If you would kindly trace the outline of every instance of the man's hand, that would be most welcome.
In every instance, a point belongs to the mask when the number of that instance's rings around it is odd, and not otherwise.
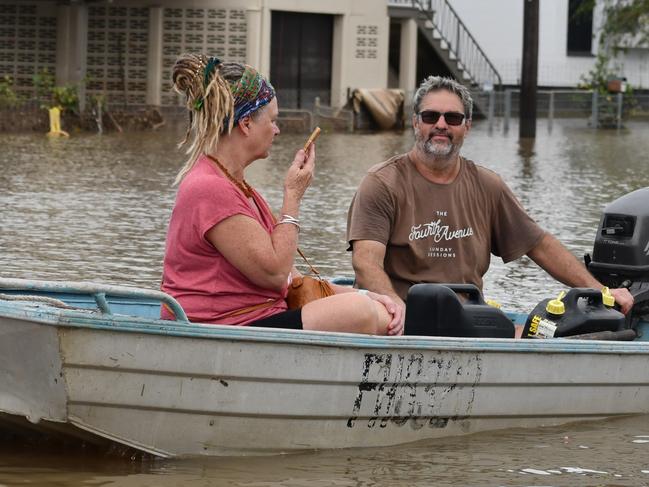
[[[626,315],[631,309],[634,303],[634,299],[630,292],[625,288],[618,288],[614,289],[609,290],[611,294],[615,299],[616,303],[620,306],[621,312]]]
[[[589,273],[585,266],[581,263],[553,236],[546,234],[537,246],[526,254],[531,258],[541,267],[553,277],[559,281],[571,287],[586,287],[601,290],[603,285]],[[624,288],[609,289],[624,314],[629,312],[633,305],[634,299],[628,290]]]
[[[369,240],[353,241],[353,249],[352,262],[355,272],[357,286],[368,290],[377,295],[382,296],[387,299],[398,308],[394,313],[386,306],[393,318],[388,326],[388,335],[403,335],[405,319],[405,303],[396,293],[383,267],[386,250],[386,246],[379,242]],[[381,301],[385,305],[385,301]]]
[[[405,305],[402,300],[395,296],[394,298],[387,295],[379,294],[372,292],[368,292],[368,297],[383,304],[392,317],[392,319],[388,325],[387,330],[387,335],[403,335],[405,318]]]

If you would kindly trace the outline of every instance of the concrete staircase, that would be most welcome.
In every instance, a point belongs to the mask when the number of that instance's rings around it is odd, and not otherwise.
[[[471,88],[479,90],[499,89],[502,83],[501,76],[459,17],[447,0],[388,0],[389,16],[395,18],[414,18],[418,25],[419,29],[436,53],[456,79]]]

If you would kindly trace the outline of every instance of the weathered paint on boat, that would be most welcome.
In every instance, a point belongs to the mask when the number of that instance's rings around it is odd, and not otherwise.
[[[79,434],[86,432],[162,456],[262,454],[314,449],[392,445],[418,440],[509,427],[554,425],[576,420],[649,413],[649,343],[566,340],[528,340],[415,337],[387,337],[195,324],[184,321],[155,320],[160,298],[175,306],[168,295],[126,287],[0,279],[0,409],[3,419],[25,417],[37,428]],[[24,293],[41,297],[16,301]],[[75,306],[70,310],[53,298]]]

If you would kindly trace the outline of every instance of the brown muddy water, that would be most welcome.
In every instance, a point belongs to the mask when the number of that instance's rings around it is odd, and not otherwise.
[[[43,486],[317,486],[468,485],[555,486],[649,486],[649,417],[644,416],[529,430],[509,430],[386,448],[329,451],[265,458],[229,458],[164,460],[95,449],[5,438],[0,444],[0,486],[28,485]],[[174,147],[182,132],[169,127],[163,132],[100,136],[75,134],[69,139],[49,139],[41,135],[0,135],[0,277],[92,281],[158,288],[166,227],[174,199],[173,179],[185,156]],[[579,257],[591,250],[599,218],[604,205],[622,195],[649,184],[649,124],[632,122],[622,131],[593,131],[581,120],[560,120],[549,130],[541,120],[534,146],[519,145],[516,125],[506,135],[498,124],[477,123],[465,142],[464,155],[500,173],[532,216]],[[371,165],[410,148],[413,136],[408,132],[384,134],[324,134],[318,141],[317,177],[305,197],[302,213],[301,246],[326,276],[353,275],[345,243],[345,220],[349,201],[361,177]],[[485,296],[500,301],[508,310],[529,311],[539,300],[558,293],[563,287],[544,274],[527,257],[506,265],[494,258],[485,282]],[[278,209],[284,173],[295,149],[303,142],[304,135],[283,134],[277,139],[270,158],[252,165],[246,178]]]

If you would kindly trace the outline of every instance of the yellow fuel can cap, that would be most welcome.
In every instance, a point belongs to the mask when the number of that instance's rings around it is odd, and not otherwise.
[[[485,301],[487,305],[491,306],[500,310],[502,305],[497,301],[492,299],[486,299]]]
[[[613,307],[615,304],[615,300],[614,296],[610,293],[610,291],[608,287],[604,286],[602,289],[602,294],[603,304],[608,307]]]
[[[561,315],[565,313],[565,306],[562,300],[566,292],[561,291],[558,296],[558,297],[549,301],[546,306],[546,312],[556,315]]]

